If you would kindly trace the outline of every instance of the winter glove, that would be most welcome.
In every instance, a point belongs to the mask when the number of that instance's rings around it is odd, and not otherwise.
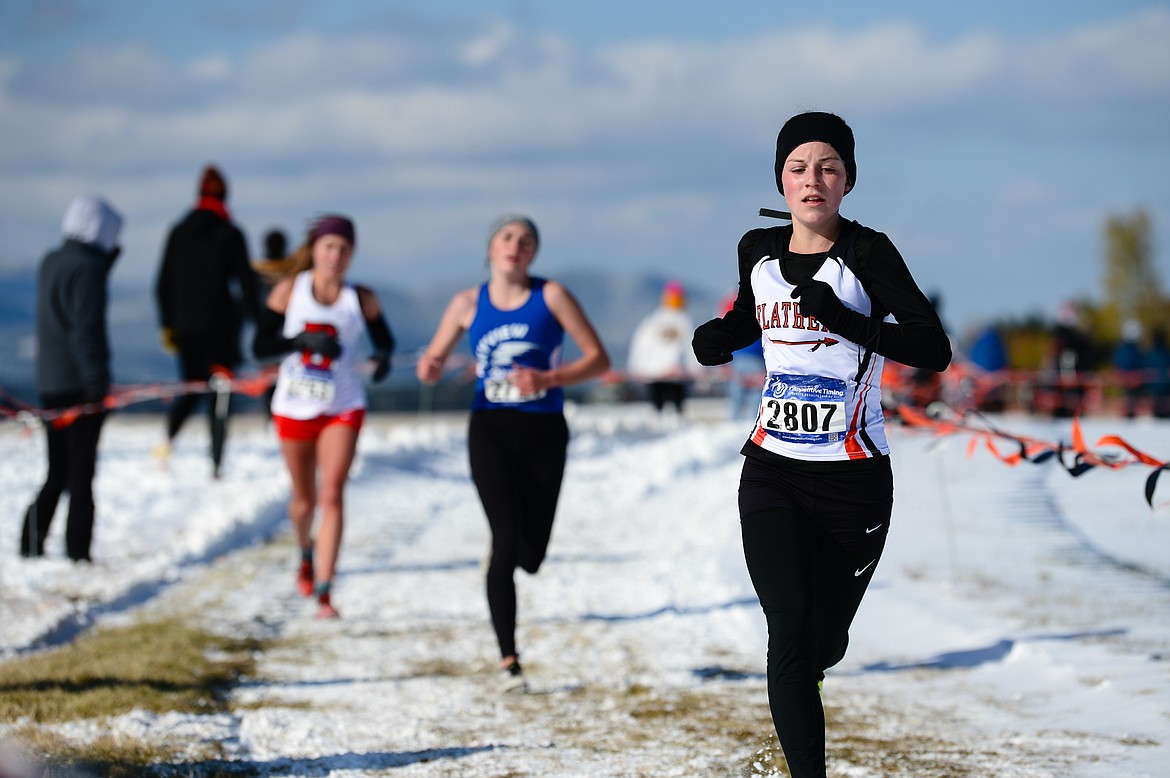
[[[296,350],[319,355],[332,359],[339,357],[342,351],[341,346],[336,335],[323,331],[302,331],[291,340],[292,344]]]
[[[702,364],[708,366],[722,365],[732,361],[732,337],[725,324],[724,320],[717,318],[709,321],[696,328],[692,340],[692,349],[698,361]]]
[[[794,299],[799,298],[799,307],[801,315],[814,317],[831,331],[841,334],[841,327],[848,311],[828,283],[811,278],[797,283],[790,296]]]
[[[159,339],[160,345],[164,352],[172,355],[178,353],[178,347],[174,340],[174,333],[172,328],[168,327],[162,327],[159,333]]]

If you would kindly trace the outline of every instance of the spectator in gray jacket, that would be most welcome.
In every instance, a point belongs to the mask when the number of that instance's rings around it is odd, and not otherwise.
[[[44,424],[47,436],[48,470],[46,480],[24,518],[19,554],[25,557],[42,557],[47,534],[61,494],[70,493],[64,550],[72,561],[89,561],[94,517],[92,481],[95,474],[98,443],[104,416],[103,402],[110,385],[110,356],[106,320],[108,274],[120,251],[118,241],[123,219],[104,199],[82,194],[70,203],[63,219],[64,243],[44,257],[39,269],[37,297],[37,380],[41,406],[44,410],[79,409],[81,414],[48,414]]]

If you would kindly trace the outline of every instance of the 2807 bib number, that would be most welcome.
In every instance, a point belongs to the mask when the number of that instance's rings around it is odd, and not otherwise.
[[[803,443],[829,443],[839,441],[846,430],[846,416],[845,409],[846,387],[844,380],[817,376],[770,373],[763,391],[760,423],[768,434],[782,440]]]
[[[814,403],[791,400],[781,401],[771,399],[764,401],[764,406],[772,412],[764,418],[763,424],[769,429],[808,433],[844,431],[845,427],[843,419],[843,403],[822,402]]]

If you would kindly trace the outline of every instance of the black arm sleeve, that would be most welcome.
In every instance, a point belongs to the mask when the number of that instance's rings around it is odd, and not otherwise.
[[[751,273],[753,269],[755,248],[764,232],[763,228],[746,232],[739,242],[737,250],[738,256],[739,284],[737,296],[733,306],[723,317],[728,332],[732,338],[733,351],[745,348],[760,339],[761,331],[756,316],[756,305],[751,278]]]
[[[373,381],[380,382],[390,373],[392,366],[391,357],[395,347],[395,340],[383,315],[379,313],[374,319],[367,319],[366,324],[368,332],[375,349],[373,357],[376,365],[371,377]]]
[[[366,320],[367,330],[376,353],[390,356],[395,351],[396,341],[384,316],[380,313],[376,318]]]
[[[294,341],[282,336],[285,319],[285,315],[265,306],[261,309],[258,319],[252,346],[254,356],[258,359],[264,359],[281,356],[295,350]]]
[[[859,273],[868,291],[880,307],[894,316],[897,321],[889,322],[882,318],[868,317],[851,310],[845,310],[836,327],[837,332],[856,343],[869,347],[883,356],[909,366],[941,372],[949,365],[952,355],[950,341],[932,304],[915,282],[902,257],[887,236],[878,232],[869,248],[859,260]]]

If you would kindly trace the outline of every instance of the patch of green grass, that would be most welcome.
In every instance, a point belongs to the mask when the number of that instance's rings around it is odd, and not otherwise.
[[[182,755],[186,754],[186,763],[207,761],[222,757],[221,748],[208,744],[193,760],[189,748],[182,751],[178,746],[167,743],[149,743],[123,736],[104,735],[86,744],[74,743],[42,726],[26,725],[13,730],[8,734],[20,742],[24,750],[45,762],[45,775],[102,776],[108,778],[140,778],[145,775],[162,775],[168,772],[163,766],[170,764],[180,764]]]
[[[0,721],[13,722],[24,717],[39,724],[118,715],[137,708],[155,712],[173,711],[199,713],[224,711],[223,692],[242,676],[254,671],[254,653],[264,647],[257,639],[220,636],[183,621],[167,620],[96,630],[63,647],[0,663]]]
[[[443,677],[453,678],[468,675],[468,668],[462,663],[438,657],[414,662],[407,673],[408,678]]]
[[[656,687],[634,682],[622,690],[581,685],[563,696],[525,697],[511,702],[513,714],[530,698],[535,704],[530,708],[536,724],[547,727],[557,746],[584,748],[596,754],[638,752],[683,751],[700,760],[720,760],[725,756],[729,765],[736,758],[735,754],[752,748],[770,727],[767,705],[746,703],[742,688],[718,684],[694,688]],[[670,764],[677,775],[692,774],[685,760]],[[630,775],[658,774],[635,772]]]
[[[914,776],[918,778],[958,778],[980,774],[976,754],[963,744],[943,740],[929,732],[918,729],[909,734],[886,734],[881,725],[886,716],[880,710],[848,709],[825,705],[828,734],[827,755],[830,763],[863,766],[876,774]]]
[[[888,776],[912,776],[916,778],[959,778],[981,774],[981,766],[994,762],[994,754],[991,762],[976,760],[981,756],[960,745],[949,743],[921,732],[906,737],[881,735],[876,721],[863,711],[848,711],[826,705],[827,733],[827,758],[830,775],[835,775],[840,768],[864,768],[869,774]],[[758,776],[789,776],[787,764],[776,736],[770,733],[749,759],[740,774],[746,778]]]
[[[148,742],[120,735],[105,735],[86,743],[74,743],[54,732],[51,724],[86,719],[103,719],[138,709],[152,712],[215,713],[226,711],[226,691],[255,668],[255,654],[266,646],[259,640],[213,634],[187,621],[172,619],[94,630],[66,646],[0,663],[0,723],[22,722],[7,733],[36,759],[56,768],[65,767],[84,773],[115,777],[147,775],[146,766],[175,763],[183,752],[190,759],[190,750],[162,739]],[[221,757],[218,747],[209,743],[198,756],[200,761]]]

